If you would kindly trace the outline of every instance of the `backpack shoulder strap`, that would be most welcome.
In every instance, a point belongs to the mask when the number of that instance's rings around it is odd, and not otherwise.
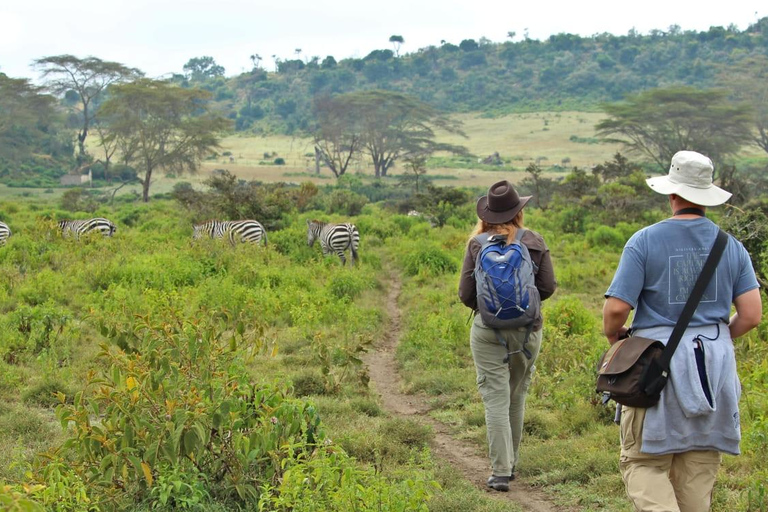
[[[516,233],[515,240],[521,247],[525,249],[526,252],[529,256],[533,269],[534,275],[538,274],[539,267],[536,263],[530,256],[530,251],[526,245],[522,242],[522,238],[528,230],[524,228],[518,228]]]
[[[498,234],[494,234],[486,232],[475,236],[475,240],[479,242],[481,246],[481,250],[488,245],[493,244],[506,244],[506,238],[502,235]]]
[[[491,236],[490,233],[485,232],[475,236],[474,239],[478,241],[480,243],[481,247],[487,243]]]

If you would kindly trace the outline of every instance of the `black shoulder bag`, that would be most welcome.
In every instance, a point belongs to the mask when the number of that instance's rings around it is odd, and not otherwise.
[[[596,390],[603,395],[603,403],[611,399],[622,405],[645,408],[654,406],[659,400],[661,392],[668,380],[671,359],[715,271],[728,240],[728,236],[724,231],[719,230],[716,240],[679,318],[671,334],[666,347],[659,341],[641,337],[631,336],[614,343],[603,355],[599,363]]]

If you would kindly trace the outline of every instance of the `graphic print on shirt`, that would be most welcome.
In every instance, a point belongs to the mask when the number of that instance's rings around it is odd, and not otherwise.
[[[700,252],[702,249],[680,249],[684,254],[669,256],[669,287],[668,304],[685,304],[691,292],[708,256],[708,252]],[[704,303],[717,301],[717,269],[712,279],[707,287],[700,302]]]

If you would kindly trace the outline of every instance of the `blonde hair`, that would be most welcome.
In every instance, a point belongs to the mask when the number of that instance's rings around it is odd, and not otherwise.
[[[511,243],[514,239],[518,229],[524,227],[523,221],[524,216],[522,208],[513,219],[503,224],[491,224],[481,219],[479,219],[470,236],[470,240],[480,234],[488,232],[496,234],[505,234],[507,237],[507,243]]]

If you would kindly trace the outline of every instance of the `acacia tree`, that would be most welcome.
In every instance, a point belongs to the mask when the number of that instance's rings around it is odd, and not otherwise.
[[[193,81],[202,81],[213,78],[225,76],[225,68],[217,64],[213,57],[207,56],[190,58],[183,68],[189,79]],[[255,55],[250,56],[253,58],[255,63]]]
[[[395,56],[399,58],[399,50],[401,46],[404,42],[404,40],[403,36],[399,35],[391,35],[389,39],[389,40],[393,45],[395,52]]]
[[[184,89],[162,81],[142,79],[132,83],[113,86],[109,99],[101,106],[109,123],[108,131],[118,141],[123,161],[136,167],[143,190],[143,201],[148,201],[153,172],[158,169],[180,173],[196,171],[202,159],[219,147],[219,133],[229,127],[229,121],[209,109],[210,92],[197,89]]]
[[[700,90],[688,87],[667,89],[655,89],[629,96],[622,102],[603,105],[603,110],[609,117],[596,125],[597,133],[605,141],[622,143],[628,151],[645,155],[658,165],[660,169],[666,170],[673,155],[680,150],[694,150],[709,156],[715,163],[717,169],[721,167],[727,157],[737,152],[740,147],[752,139],[750,106],[743,104],[735,104],[729,101],[725,90]],[[721,186],[727,186],[728,175],[720,172]]]
[[[0,161],[17,162],[34,154],[46,154],[67,153],[57,135],[60,119],[55,107],[56,98],[44,93],[43,89],[33,85],[26,79],[13,79],[0,72]],[[69,144],[69,157],[72,153],[72,148]]]
[[[362,145],[362,139],[357,121],[357,114],[350,104],[338,96],[334,98],[326,96],[315,98],[313,109],[316,125],[313,131],[313,138],[317,157],[324,162],[337,178],[345,174],[348,166],[361,149]]]
[[[111,124],[109,120],[98,117],[94,120],[93,126],[98,140],[97,144],[100,148],[103,159],[96,159],[96,162],[101,162],[104,168],[104,176],[108,183],[111,183],[111,179],[110,168],[113,156],[117,153],[121,142],[117,137],[110,129]]]
[[[144,75],[140,70],[128,67],[116,62],[104,61],[95,57],[89,57],[82,59],[67,54],[55,56],[45,57],[33,61],[33,65],[41,70],[41,74],[47,88],[56,95],[63,95],[70,91],[74,91],[79,98],[81,110],[81,126],[77,135],[78,147],[78,164],[82,165],[86,159],[86,152],[85,143],[90,126],[96,114],[96,106],[100,97],[110,85],[135,79]]]
[[[543,176],[544,170],[537,163],[531,162],[524,171],[530,175],[521,181],[521,185],[528,185],[532,188],[533,198],[537,207],[545,211],[551,198],[554,181],[550,178]]]
[[[435,129],[466,137],[460,128],[461,124],[439,113],[436,109],[414,97],[402,93],[382,90],[369,90],[340,95],[337,100],[346,103],[353,113],[354,124],[352,128],[360,134],[363,151],[371,157],[376,177],[386,176],[387,172],[398,159],[421,154],[429,154],[440,151],[450,152],[456,154],[468,154],[468,150],[463,146],[435,142]]]
[[[417,196],[420,192],[420,187],[426,179],[422,178],[427,172],[426,163],[429,156],[425,154],[415,155],[405,158],[405,170],[398,181],[401,186],[413,186],[414,192]]]
[[[753,115],[756,131],[752,142],[768,154],[768,58],[764,55],[755,55],[741,61],[736,65],[727,68],[721,75],[719,79],[723,86],[733,91],[735,98],[750,105]]]

